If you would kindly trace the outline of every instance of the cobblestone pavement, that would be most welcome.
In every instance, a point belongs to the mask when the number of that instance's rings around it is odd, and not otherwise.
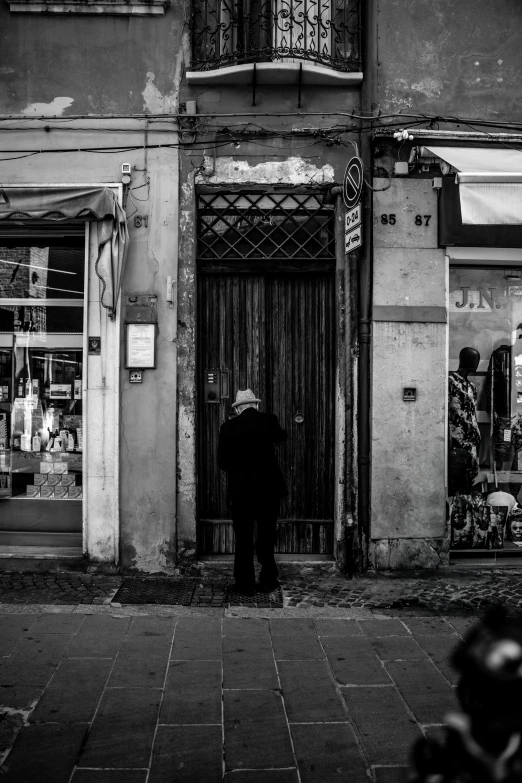
[[[522,569],[514,568],[479,569],[451,567],[434,571],[418,571],[378,573],[360,575],[350,580],[341,576],[333,564],[316,565],[288,564],[280,565],[280,577],[283,587],[284,606],[301,608],[320,607],[382,610],[388,615],[401,614],[471,614],[480,612],[497,602],[514,609],[522,608]],[[199,572],[202,583],[208,585],[208,590],[225,578],[231,579],[231,569],[224,564],[214,565],[205,563],[192,569]]]
[[[61,572],[39,573],[5,571],[0,574],[0,603],[45,604],[102,604],[108,602],[120,585],[122,580],[121,576],[112,576],[89,574],[74,572]]]
[[[340,575],[333,564],[284,564],[280,566],[284,607],[310,608],[366,609],[384,611],[388,614],[463,614],[480,612],[493,603],[501,603],[515,609],[522,608],[522,570],[513,568],[477,569],[452,567],[433,572],[395,572],[361,575],[349,580]],[[0,573],[0,604],[110,604],[124,577],[72,572],[46,573],[5,572]],[[227,586],[233,582],[231,566],[223,563],[213,564],[207,562],[194,564],[183,575],[198,580],[191,605],[197,607],[252,606],[253,602],[227,593]]]
[[[156,616],[152,606],[145,615],[128,616],[137,607],[84,606],[40,609],[0,606],[0,779],[5,783],[194,783],[326,783],[337,779],[354,783],[404,783],[412,744],[424,735],[438,732],[447,712],[455,709],[455,676],[448,659],[471,622],[468,618],[423,617],[350,619],[310,618],[293,608],[287,617],[251,618],[232,616],[232,609],[216,611],[172,606],[170,616]]]

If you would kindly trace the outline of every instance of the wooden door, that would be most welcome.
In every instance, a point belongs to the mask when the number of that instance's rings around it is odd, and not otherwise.
[[[263,400],[259,409],[275,413],[288,433],[288,441],[277,447],[278,459],[288,484],[289,494],[281,503],[277,550],[281,553],[331,553],[333,549],[335,320],[334,277],[332,272],[269,272],[262,274],[232,273],[206,273],[202,270],[198,275],[198,507],[200,551],[207,553],[233,552],[233,535],[227,499],[226,475],[217,468],[217,448],[219,428],[229,414],[238,389],[250,388]]]

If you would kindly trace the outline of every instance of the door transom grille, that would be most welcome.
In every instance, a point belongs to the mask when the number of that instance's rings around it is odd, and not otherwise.
[[[282,260],[287,259],[318,260],[331,260],[335,258],[334,219],[333,206],[324,204],[324,194],[253,193],[237,192],[236,193],[200,194],[198,206],[198,258],[223,260],[256,259]]]

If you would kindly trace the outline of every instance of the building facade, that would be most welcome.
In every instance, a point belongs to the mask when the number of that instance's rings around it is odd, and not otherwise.
[[[288,431],[290,438],[278,454],[290,488],[281,508],[277,547],[279,553],[335,557],[342,569],[435,567],[448,561],[450,547],[486,549],[494,525],[483,509],[492,489],[506,492],[518,480],[516,351],[520,221],[515,206],[508,214],[498,206],[518,199],[518,85],[520,10],[511,0],[494,9],[473,2],[369,1],[220,3],[213,0],[127,2],[11,0],[0,7],[0,319],[0,555],[18,568],[32,558],[151,573],[171,573],[182,560],[233,552],[225,479],[216,466],[217,435],[239,388],[252,388]],[[456,522],[447,466],[452,446],[475,458],[473,481],[484,497],[467,501],[479,509],[480,524]],[[361,204],[363,247],[347,253],[342,188],[346,164],[354,156],[363,158],[365,184]],[[448,416],[448,375],[451,371],[471,400],[477,385],[477,402],[470,414],[476,442],[454,444]],[[506,399],[509,410],[494,410],[486,389],[501,360]],[[459,354],[463,347],[479,351],[479,364],[459,376]],[[479,209],[476,185],[489,192]]]
[[[358,151],[361,72],[358,4],[348,0],[323,8],[311,3],[304,18],[291,6],[238,8],[236,14],[214,3],[35,3],[31,1],[2,5],[2,199],[0,225],[2,260],[2,475],[0,514],[1,554],[17,565],[37,556],[45,561],[85,558],[89,564],[147,572],[171,572],[180,559],[233,551],[225,483],[216,466],[216,437],[238,388],[253,387],[289,430],[289,443],[279,457],[289,478],[290,493],[281,512],[279,552],[345,556],[344,528],[353,525],[354,486],[353,475],[355,260],[344,253],[344,216],[339,191],[347,159]]]
[[[519,543],[517,514],[505,515],[520,491],[518,366],[520,249],[521,114],[517,99],[520,55],[515,44],[522,22],[520,7],[507,1],[492,7],[479,3],[426,3],[392,2],[373,8],[368,42],[374,67],[369,101],[379,117],[372,134],[373,188],[371,406],[371,469],[369,561],[375,568],[434,567],[465,557],[488,557],[490,562],[517,555]]]
[[[0,224],[2,255],[2,415],[5,429],[0,535],[3,556],[19,568],[32,556],[50,564],[81,562],[149,571],[171,568],[176,558],[176,311],[165,295],[168,276],[176,280],[178,220],[177,76],[181,69],[183,9],[133,2],[126,4],[1,4],[1,17],[2,217]],[[155,369],[143,370],[142,384],[131,384],[126,362],[126,322],[156,321]],[[31,298],[39,299],[35,318]]]

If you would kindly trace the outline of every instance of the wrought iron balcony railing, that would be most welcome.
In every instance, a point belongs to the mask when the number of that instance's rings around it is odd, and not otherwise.
[[[352,72],[360,70],[359,21],[359,0],[192,0],[192,70],[208,70],[246,63],[280,61],[309,61],[328,66],[339,71]]]

